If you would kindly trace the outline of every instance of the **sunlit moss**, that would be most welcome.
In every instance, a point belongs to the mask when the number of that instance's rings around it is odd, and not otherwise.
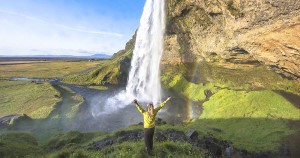
[[[230,140],[236,148],[244,149],[256,152],[260,151],[277,150],[280,145],[280,141],[286,136],[294,133],[296,129],[292,129],[287,125],[300,120],[300,110],[295,107],[281,96],[275,92],[266,90],[264,91],[253,91],[249,92],[243,91],[225,90],[221,90],[209,98],[211,99],[203,104],[203,112],[199,119],[197,119],[189,125],[193,127],[206,132],[211,133],[215,136],[225,140]],[[218,132],[213,129],[219,129]]]
[[[166,88],[169,88],[177,92],[194,101],[202,101],[206,99],[206,96],[205,91],[208,90],[212,92],[216,92],[217,90],[217,89],[214,84],[208,84],[204,85],[201,83],[197,84],[190,82],[187,81],[181,74],[173,75],[166,74],[162,76],[161,79]]]
[[[0,84],[0,117],[3,116],[13,114],[20,114],[24,113],[33,118],[45,118],[53,111],[55,104],[61,100],[59,92],[52,87],[50,83],[44,82],[46,83],[37,84],[24,81],[1,81]]]
[[[266,91],[250,91],[252,92],[240,91],[227,90],[223,89],[225,90],[221,90],[211,97],[209,101],[205,102],[203,105],[204,110],[200,118],[212,119],[210,118],[263,118],[278,119],[282,118],[287,119],[300,119],[300,110],[294,106],[288,101],[280,95],[272,91],[264,90]]]

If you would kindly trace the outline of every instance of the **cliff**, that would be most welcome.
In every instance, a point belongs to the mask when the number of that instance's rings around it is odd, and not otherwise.
[[[296,0],[287,1],[283,0],[248,0],[244,1],[238,0],[166,0],[167,16],[167,23],[165,41],[165,49],[162,61],[163,64],[184,64],[204,61],[209,62],[213,62],[226,67],[232,68],[232,65],[239,65],[243,64],[249,66],[262,65],[266,65],[268,69],[276,72],[289,79],[295,80],[299,81],[300,73],[300,5],[300,1]]]

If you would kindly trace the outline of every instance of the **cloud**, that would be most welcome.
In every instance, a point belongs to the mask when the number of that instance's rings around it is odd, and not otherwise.
[[[123,37],[123,34],[112,32],[101,31],[95,30],[86,30],[78,28],[68,26],[56,23],[52,23],[35,17],[22,14],[15,12],[0,10],[0,13],[5,14],[7,14],[22,17],[27,19],[33,21],[44,23],[58,27],[68,30],[80,32],[85,33],[94,34],[103,35],[119,37]]]
[[[115,22],[111,19],[92,19],[86,16],[83,21],[79,19],[68,18],[64,21],[57,18],[58,15],[54,15],[50,18],[44,15],[37,15],[37,17],[27,15],[16,12],[11,12],[0,9],[0,55],[79,55],[88,55],[100,53],[111,55],[116,52],[125,47],[125,43],[129,40],[132,35],[129,28],[125,28],[129,25],[123,26],[119,25],[120,21]],[[119,30],[125,35],[109,30],[114,30]],[[100,31],[96,28],[103,29],[107,31]],[[71,27],[73,26],[81,26],[79,27]],[[120,29],[117,27],[121,26]]]

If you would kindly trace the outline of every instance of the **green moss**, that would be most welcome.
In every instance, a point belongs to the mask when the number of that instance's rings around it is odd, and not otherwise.
[[[107,63],[96,69],[92,71],[86,73],[80,74],[75,74],[67,76],[62,79],[63,82],[74,84],[87,85],[95,85],[93,84],[100,85],[115,84],[119,84],[123,78],[127,78],[127,75],[129,71],[129,65],[127,69],[126,67],[128,66],[122,66],[121,63],[125,61],[130,63],[130,60],[133,49],[130,49],[123,54],[119,56],[117,56],[113,59],[108,61]]]
[[[0,81],[0,117],[8,115],[17,113],[18,114],[22,114],[22,113],[26,114],[32,118],[46,118],[53,110],[56,103],[61,99],[55,96],[60,96],[59,92],[52,87],[50,83],[44,82],[46,83],[37,84],[24,81]]]
[[[122,84],[127,79],[127,75],[129,71],[130,66],[130,62],[132,55],[134,47],[135,39],[136,35],[134,35],[131,40],[127,43],[125,49],[118,52],[113,55],[112,59],[108,60],[103,64],[101,65],[96,69],[92,71],[84,73],[66,76],[61,80],[64,82],[73,84],[88,85],[101,85],[118,84]]]
[[[300,120],[300,110],[295,107],[281,96],[271,91],[255,91],[249,92],[243,91],[221,90],[213,95],[208,101],[203,104],[203,112],[199,119],[196,119],[190,126],[204,132],[213,133],[213,135],[222,139],[232,141],[234,146],[238,148],[256,152],[260,151],[277,150],[280,145],[280,141],[286,136],[294,133],[296,129],[291,129],[288,125],[293,122],[296,122]],[[214,131],[213,129],[220,129],[221,132]]]
[[[167,141],[165,142],[156,142],[154,143],[154,147],[153,156],[150,156],[145,152],[144,143],[143,141],[140,141],[136,142],[124,142],[124,143],[111,146],[104,149],[99,152],[93,152],[89,153],[89,157],[137,157],[135,158],[144,157],[162,157],[163,154],[167,157],[179,157],[177,158],[186,157],[204,157],[203,151],[198,148],[195,147],[188,143],[174,142]]]
[[[107,90],[109,88],[105,86],[88,86],[88,88],[99,90]]]
[[[203,106],[203,111],[199,119],[194,119],[187,127],[197,129],[201,133],[211,134],[220,139],[229,140],[233,142],[234,147],[256,152],[261,151],[277,150],[280,145],[280,141],[286,136],[295,132],[299,129],[289,127],[289,125],[300,121],[300,111],[296,108],[288,101],[280,95],[271,90],[282,90],[291,92],[295,94],[299,94],[299,83],[285,79],[274,72],[269,70],[263,66],[255,66],[249,67],[242,65],[220,65],[216,63],[209,63],[203,62],[195,64],[196,63],[166,67],[165,65],[161,78],[163,84],[165,88],[170,89],[194,101],[204,101]],[[212,96],[207,101],[205,98],[208,90]]]
[[[300,119],[300,110],[293,106],[293,105],[280,95],[272,91],[253,91],[251,92],[241,91],[225,90],[221,90],[211,97],[209,101],[205,102],[203,105],[204,110],[200,118],[212,119],[217,118],[234,118],[232,117],[241,118],[260,118],[281,119],[279,118],[288,119]]]
[[[184,75],[179,74],[173,75],[175,76],[168,74],[164,74],[161,78],[162,83],[163,83],[166,88],[171,89],[194,101],[202,101],[206,99],[206,97],[205,92],[208,90],[214,93],[215,91],[216,93],[217,89],[214,84],[209,83],[205,85],[201,83],[197,84],[190,82],[187,81],[183,76]]]
[[[63,148],[78,147],[80,147],[81,144],[84,144],[88,142],[94,138],[95,137],[105,134],[104,132],[94,132],[82,133],[78,131],[70,131],[72,132],[62,133],[61,133],[57,135],[50,139],[48,143],[45,146],[45,148],[49,151],[59,150]]]
[[[215,92],[214,88],[210,87],[217,87],[215,88],[220,89],[247,90],[259,90],[263,89],[276,90],[281,90],[289,92],[300,95],[300,83],[295,81],[290,80],[283,78],[278,74],[268,69],[264,66],[248,66],[250,65],[223,63],[224,64],[216,63],[198,62],[200,63],[193,63],[182,65],[175,66],[175,65],[170,66],[166,65],[163,71],[161,79],[163,84],[168,88],[174,88],[177,92],[182,93],[189,87],[193,90],[189,90],[189,94],[193,93],[190,91],[193,91],[203,85],[203,87],[208,87],[207,90],[211,90]],[[193,78],[200,78],[197,80],[193,82]],[[186,95],[187,97],[190,95]]]
[[[38,144],[35,138],[29,134],[27,133],[9,133],[1,135],[0,136],[0,156],[3,157],[38,157],[42,156],[42,148],[38,146]]]

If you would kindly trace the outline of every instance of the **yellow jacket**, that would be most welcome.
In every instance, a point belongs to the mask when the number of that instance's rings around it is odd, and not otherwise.
[[[167,101],[165,101],[161,103],[158,107],[153,110],[153,116],[150,116],[147,111],[142,108],[137,102],[136,105],[136,106],[139,111],[140,112],[142,113],[144,120],[144,128],[151,128],[155,127],[155,119],[156,115],[161,108],[165,105]]]

